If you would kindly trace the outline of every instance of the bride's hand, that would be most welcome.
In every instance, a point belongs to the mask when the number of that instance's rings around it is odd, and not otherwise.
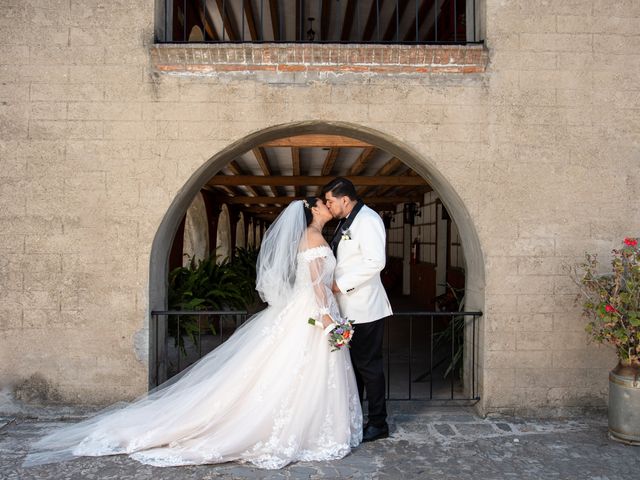
[[[332,317],[327,314],[325,314],[322,316],[322,320],[323,328],[326,328],[334,323]]]

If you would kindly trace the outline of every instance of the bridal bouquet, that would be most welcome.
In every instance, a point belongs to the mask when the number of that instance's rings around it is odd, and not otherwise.
[[[325,332],[329,337],[329,343],[332,348],[332,351],[336,351],[348,346],[353,336],[353,320],[339,318],[338,322],[335,322],[331,325],[325,328]],[[315,319],[309,318],[308,323],[317,326],[322,327],[322,323]]]

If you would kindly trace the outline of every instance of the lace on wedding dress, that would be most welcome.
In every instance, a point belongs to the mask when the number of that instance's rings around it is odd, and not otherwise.
[[[271,306],[253,316],[224,343],[174,378],[130,404],[115,406],[79,423],[55,429],[33,445],[24,466],[65,461],[80,455],[89,456],[125,454],[142,463],[158,466],[190,465],[234,461],[248,463],[261,468],[274,469],[299,460],[318,461],[342,458],[362,439],[362,413],[348,350],[332,352],[323,331],[308,324],[308,318],[326,313],[335,318],[340,314],[331,290],[335,258],[330,248],[325,245],[298,251],[292,295],[285,305]]]

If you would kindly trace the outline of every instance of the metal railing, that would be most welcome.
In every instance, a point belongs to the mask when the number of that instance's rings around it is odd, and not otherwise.
[[[476,0],[222,0],[158,0],[156,4],[156,42],[161,43],[261,43],[265,42],[308,43],[365,43],[388,44],[456,44],[479,43],[477,32]]]
[[[397,313],[385,320],[385,334],[383,348],[386,382],[386,397],[390,400],[414,400],[456,402],[475,402],[479,400],[477,365],[478,361],[478,331],[481,312],[445,312],[414,311]],[[186,368],[223,343],[250,316],[244,311],[153,311],[152,316],[155,348],[152,360],[152,386],[159,384]]]

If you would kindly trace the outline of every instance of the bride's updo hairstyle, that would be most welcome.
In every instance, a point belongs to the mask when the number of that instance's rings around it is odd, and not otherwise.
[[[315,206],[317,201],[318,201],[318,197],[312,196],[313,197],[308,197],[303,200],[304,204],[304,212],[307,226],[311,223],[313,219],[313,215],[311,209],[311,208]]]

